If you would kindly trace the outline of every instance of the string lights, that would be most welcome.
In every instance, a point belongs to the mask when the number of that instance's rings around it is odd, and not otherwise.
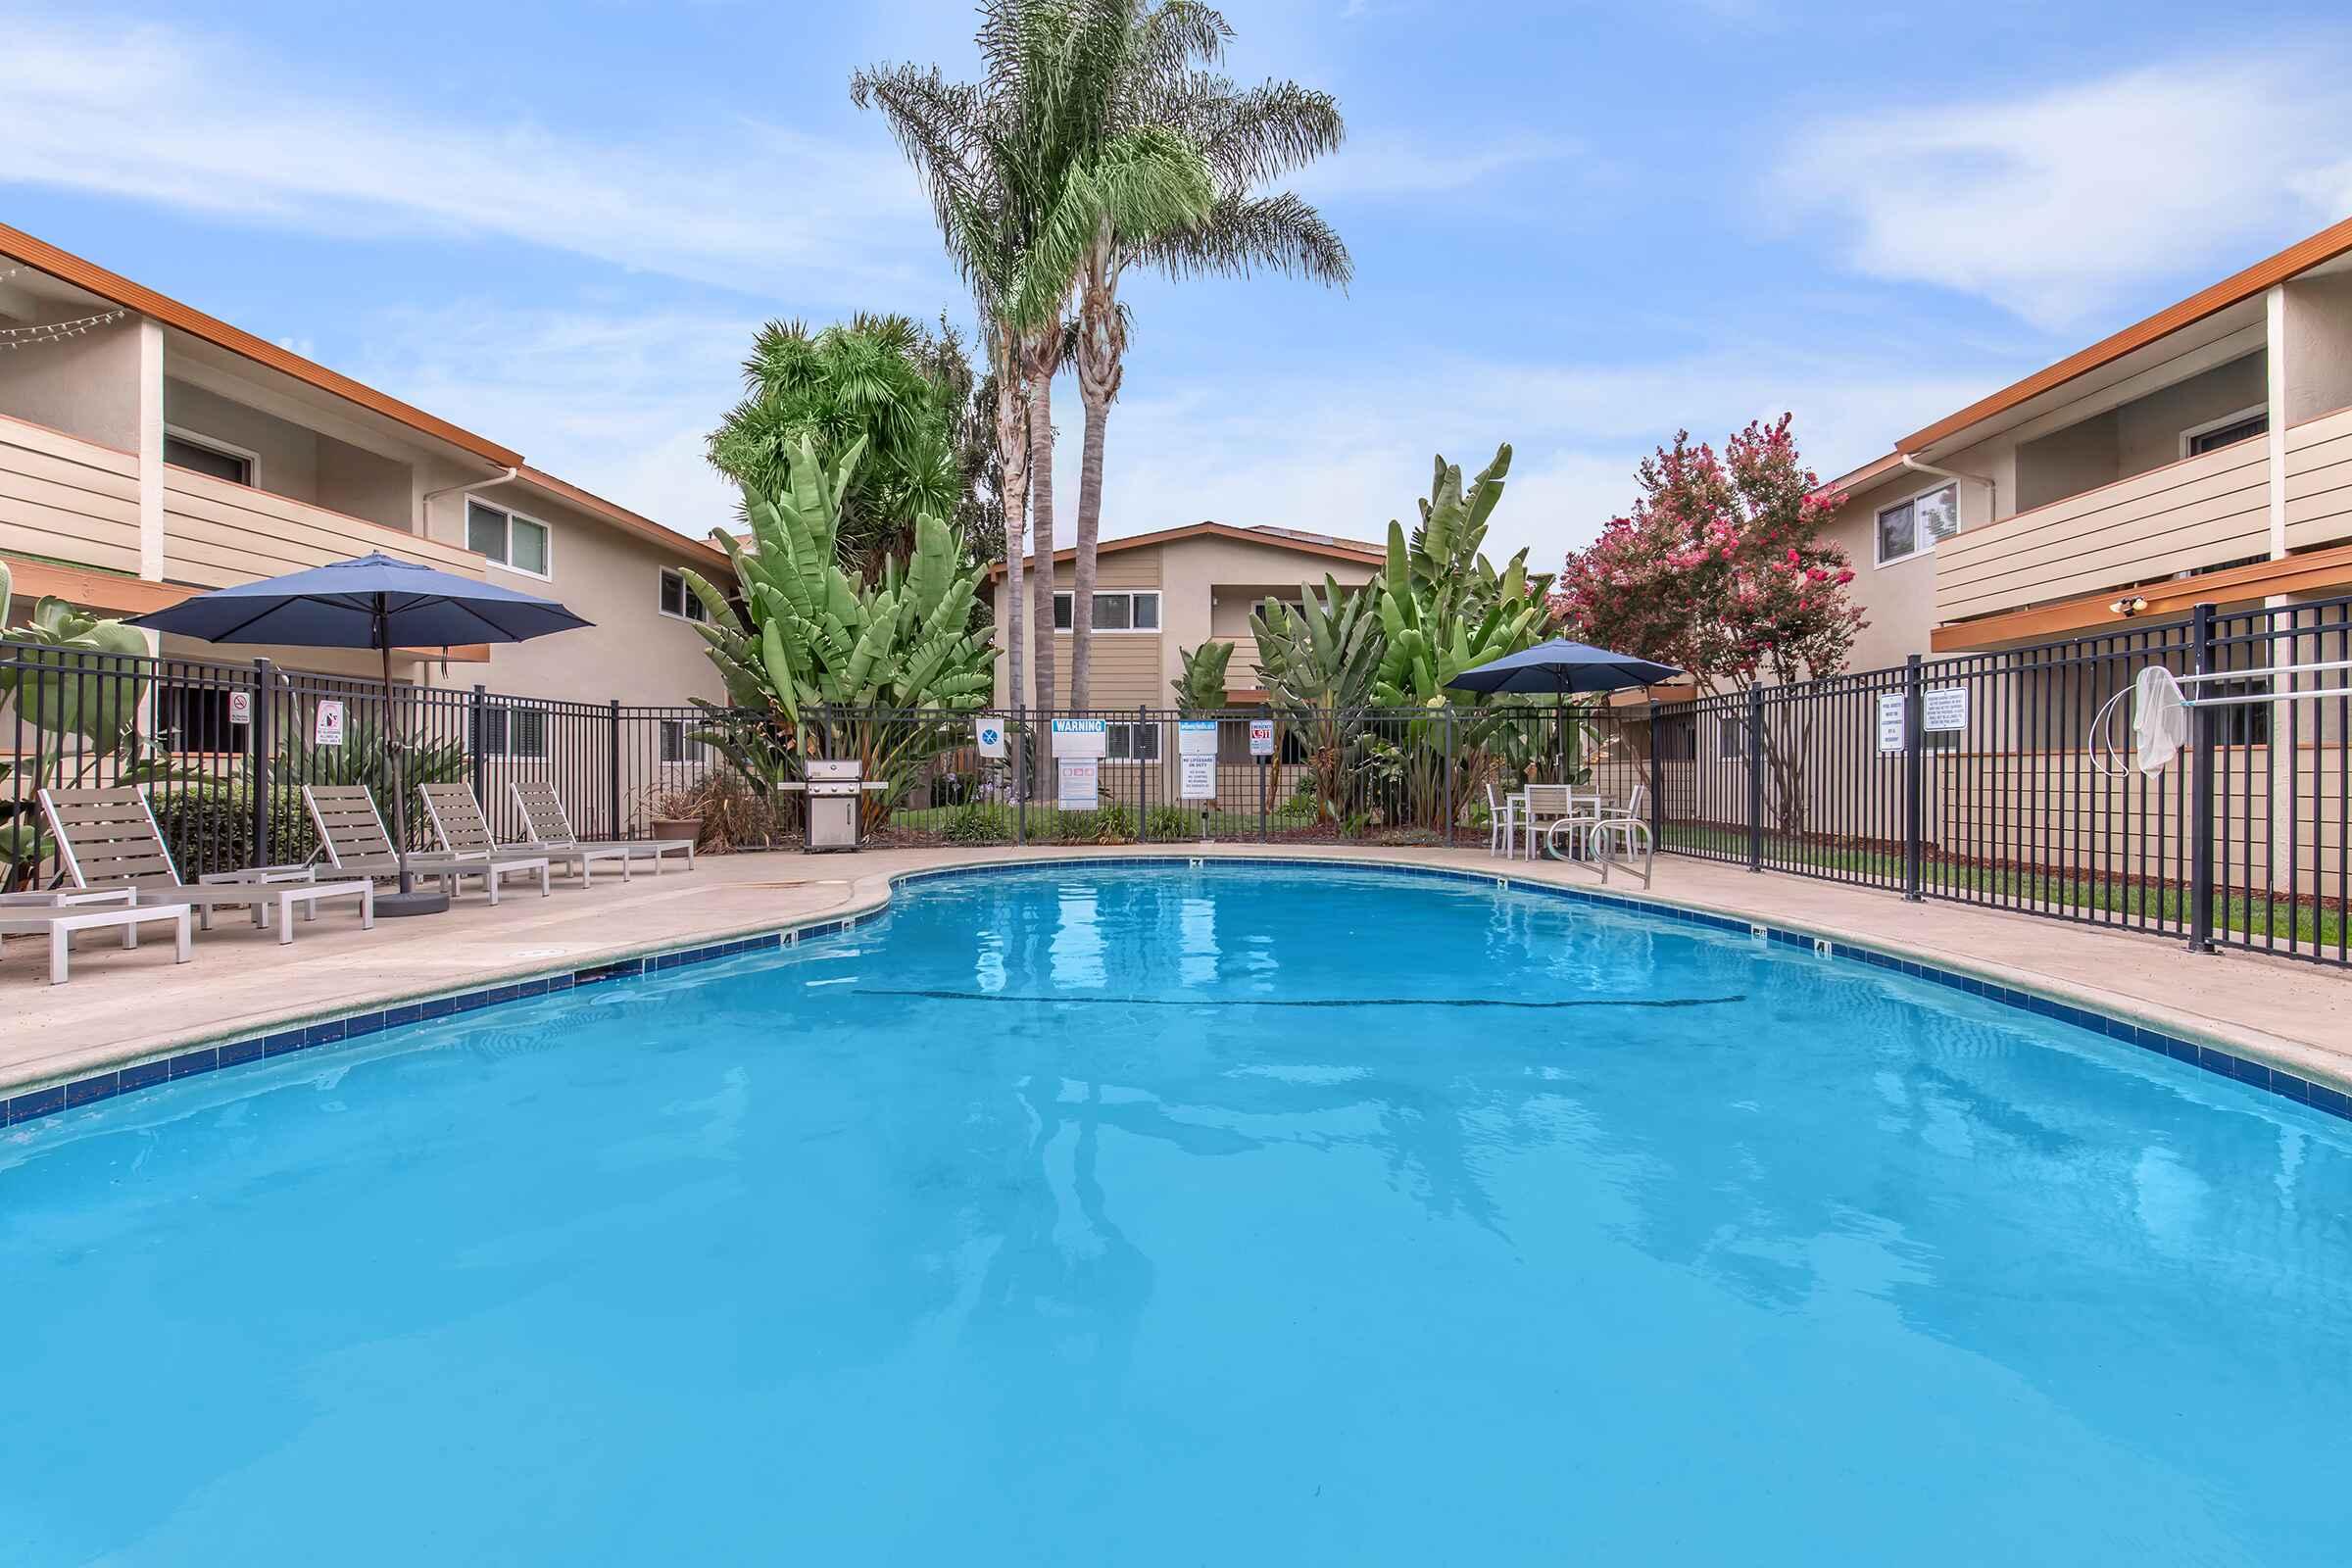
[[[27,345],[61,341],[82,335],[98,327],[108,325],[123,318],[129,313],[122,308],[71,321],[26,326],[0,328],[0,348],[14,350]]]

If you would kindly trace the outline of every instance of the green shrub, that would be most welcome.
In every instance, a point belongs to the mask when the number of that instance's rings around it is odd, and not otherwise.
[[[183,879],[192,881],[204,874],[248,867],[263,862],[253,839],[251,797],[244,789],[214,780],[184,787],[152,788],[149,800],[160,831]],[[291,863],[306,861],[319,849],[316,833],[298,789],[272,789],[268,863]]]
[[[1123,804],[1113,804],[1093,811],[1065,811],[1059,814],[1058,841],[1067,844],[1118,844],[1132,841],[1136,838],[1134,814]]]
[[[1201,816],[1199,809],[1171,805],[1152,807],[1146,814],[1146,838],[1156,841],[1179,841],[1199,838],[1201,834]]]
[[[1012,807],[973,800],[952,810],[945,824],[944,835],[948,842],[959,845],[985,845],[1008,842],[1015,837],[1015,824]]]

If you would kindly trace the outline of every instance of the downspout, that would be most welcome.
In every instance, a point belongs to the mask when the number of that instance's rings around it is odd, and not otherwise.
[[[1993,514],[1997,510],[1997,487],[1994,479],[1987,475],[1953,470],[1926,463],[1908,454],[1898,454],[1901,466],[1908,469],[1946,479],[1979,483],[1986,487],[1988,502],[1988,522],[1998,518]]]
[[[433,501],[450,495],[468,495],[477,490],[516,480],[519,476],[519,466],[508,466],[502,472],[492,476],[437,489],[419,494],[415,505],[416,531],[418,537],[429,537],[429,507]],[[446,681],[449,676],[448,649],[444,648],[443,658],[440,662],[440,677]]]

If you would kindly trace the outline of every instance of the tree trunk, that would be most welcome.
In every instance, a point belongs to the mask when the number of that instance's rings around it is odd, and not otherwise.
[[[1108,407],[1118,392],[1125,338],[1115,303],[1116,276],[1111,272],[1107,233],[1102,234],[1091,253],[1082,275],[1076,371],[1085,414],[1077,512],[1073,580],[1073,607],[1087,607],[1088,613],[1073,615],[1070,690],[1073,709],[1088,709],[1091,699],[1091,608],[1096,579],[1101,518],[1103,453]]]
[[[1024,588],[1023,552],[1027,498],[1027,440],[1022,421],[1017,354],[1008,347],[1000,351],[996,417],[1004,528],[1006,582],[1003,615],[997,630],[1007,661],[1007,699],[1016,711],[1027,705],[1027,670],[1021,629]],[[1010,335],[1004,333],[1000,342],[1008,342]]]
[[[1051,402],[1054,351],[1049,344],[1035,349],[1028,376],[1028,460],[1033,534],[1032,577],[1030,587],[1033,639],[1033,667],[1038,706],[1049,710],[1058,707],[1055,676],[1053,462],[1053,436]],[[1074,604],[1074,616],[1081,612]]]

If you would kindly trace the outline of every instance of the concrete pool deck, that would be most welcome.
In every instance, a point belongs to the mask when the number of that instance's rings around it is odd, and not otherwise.
[[[694,872],[560,884],[548,899],[514,883],[497,908],[470,893],[442,916],[381,921],[371,933],[341,909],[299,924],[291,946],[227,914],[197,939],[194,962],[174,966],[167,941],[125,952],[93,936],[76,945],[69,985],[46,986],[43,939],[11,939],[0,953],[0,1096],[293,1024],[860,912],[887,902],[891,878],[910,871],[1103,857],[1255,858],[1442,867],[1603,891],[1593,874],[1569,864],[1496,860],[1480,850],[1184,844],[1112,848],[880,850],[822,858],[785,852],[701,858]],[[1661,858],[1650,893],[1620,875],[1604,891],[1731,915],[1864,946],[2123,1017],[2352,1091],[2352,972],[2238,952],[2193,957],[2175,940],[1936,902],[1908,904],[1896,895],[1679,858]]]

